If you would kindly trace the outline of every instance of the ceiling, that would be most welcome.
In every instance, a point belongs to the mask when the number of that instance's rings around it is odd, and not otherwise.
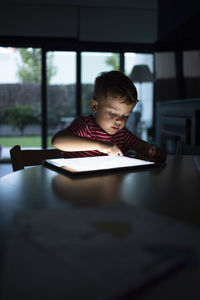
[[[119,7],[123,8],[150,9],[154,10],[157,9],[158,4],[158,0],[125,0],[121,1],[117,0],[27,0],[1,0],[1,3],[3,3],[7,5],[9,4],[13,4],[34,5],[55,5],[76,6],[80,6],[101,7]]]

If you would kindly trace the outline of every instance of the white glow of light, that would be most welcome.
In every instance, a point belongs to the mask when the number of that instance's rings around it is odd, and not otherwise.
[[[87,157],[81,158],[57,159],[47,160],[47,162],[51,163],[56,166],[61,167],[66,167],[78,172],[89,171],[102,170],[106,169],[121,168],[126,167],[141,166],[154,164],[154,162],[151,162],[143,160],[128,157],[122,156],[118,156],[112,155],[114,156],[107,156]]]
[[[54,52],[50,51],[47,53],[52,53],[53,55],[62,56],[70,56],[70,55],[74,56],[77,54],[75,52],[69,51],[65,52],[67,51],[52,51]]]
[[[136,53],[131,53],[133,52],[130,53],[126,52],[125,55],[126,58],[132,58],[136,56]]]
[[[104,52],[82,52],[82,55],[86,57],[87,56],[92,57],[90,56],[101,57],[106,57],[111,56],[116,53]]]
[[[14,52],[13,48],[9,47],[0,47],[0,54],[12,54]]]

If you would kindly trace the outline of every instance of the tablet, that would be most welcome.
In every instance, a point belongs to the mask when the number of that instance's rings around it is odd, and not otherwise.
[[[132,168],[144,167],[151,166],[155,165],[155,162],[129,157],[112,155],[114,156],[98,156],[92,157],[70,158],[65,158],[49,159],[44,161],[44,166],[55,168],[59,171],[64,171],[68,172],[72,174],[79,174],[111,170],[117,169]]]

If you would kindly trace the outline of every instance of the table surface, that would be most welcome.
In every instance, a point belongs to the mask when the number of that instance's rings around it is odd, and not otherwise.
[[[100,207],[118,202],[145,210],[154,212],[182,222],[196,228],[200,227],[200,172],[194,157],[190,156],[175,156],[169,155],[167,161],[166,165],[156,167],[148,169],[134,171],[128,170],[86,176],[74,178],[58,173],[43,166],[38,166],[15,172],[0,178],[0,205],[1,249],[4,254],[4,249],[3,245],[7,245],[7,241],[15,213],[27,211],[40,211],[71,207],[79,209],[91,207]],[[161,294],[163,299],[189,299],[190,294],[192,289],[196,290],[196,296],[191,299],[199,299],[200,293],[198,289],[200,281],[196,276],[200,275],[199,268],[191,271],[186,270],[173,277],[168,278],[159,285],[157,285],[150,290],[148,294],[140,295],[140,299],[159,299]],[[167,289],[169,294],[163,293],[163,289]],[[190,282],[188,285],[188,278]]]
[[[135,171],[118,171],[92,176],[94,175],[72,178],[58,173],[42,166],[38,166],[15,172],[0,178],[0,200],[1,206],[5,207],[9,206],[8,212],[12,209],[44,209],[56,207],[65,207],[70,205],[77,206],[92,206],[121,201],[136,206],[164,214],[195,225],[200,226],[200,172],[193,156],[186,156],[180,157],[170,155],[165,166],[156,167],[148,169]]]

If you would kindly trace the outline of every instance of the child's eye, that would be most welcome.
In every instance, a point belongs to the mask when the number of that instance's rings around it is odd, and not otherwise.
[[[118,117],[117,116],[115,113],[109,112],[110,116],[114,118]]]
[[[120,118],[120,116],[114,113],[110,112],[109,111],[109,115],[113,118]],[[127,121],[129,116],[122,116],[121,119],[122,120],[126,122]]]
[[[124,116],[122,117],[124,121],[127,121],[129,116]]]

